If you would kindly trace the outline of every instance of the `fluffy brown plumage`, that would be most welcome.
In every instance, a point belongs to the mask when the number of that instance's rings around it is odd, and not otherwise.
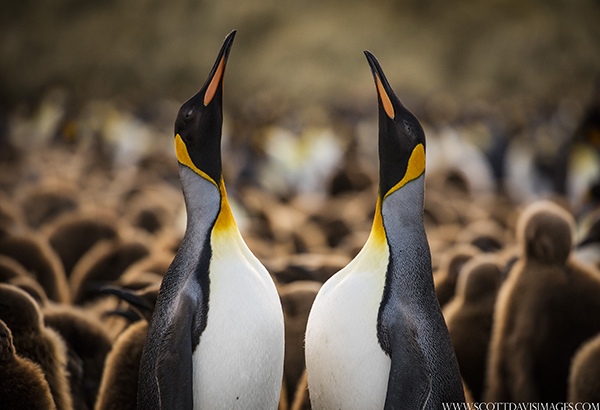
[[[600,403],[600,334],[588,341],[579,348],[572,361],[569,379],[569,387],[568,402],[591,402]]]
[[[47,183],[30,187],[22,192],[20,200],[18,201],[27,222],[32,228],[38,228],[56,218],[62,214],[76,210],[79,206],[76,192],[73,186],[65,184]]]
[[[126,289],[110,288],[110,292],[126,300],[141,319],[128,327],[119,335],[106,359],[105,369],[102,379],[95,410],[135,410],[136,408],[139,367],[144,343],[147,335],[148,321],[151,317],[160,287],[158,283],[136,291],[131,291]]]
[[[16,354],[11,331],[4,322],[0,319],[0,401],[2,408],[11,409],[50,410],[56,409],[53,398],[43,372],[39,365]]]
[[[17,276],[22,276],[27,275],[27,272],[23,266],[12,258],[6,255],[0,255],[0,282],[6,282]]]
[[[95,244],[99,241],[105,239],[112,239],[116,237],[118,233],[115,219],[110,215],[95,213],[91,214],[81,213],[68,214],[56,220],[46,228],[48,241],[61,260],[67,277],[71,274],[73,268],[83,255]]]
[[[564,402],[567,398],[567,379],[571,358],[581,343],[600,331],[600,273],[579,265],[570,256],[572,245],[573,217],[562,208],[552,202],[542,201],[529,206],[520,217],[517,229],[517,238],[522,250],[522,255],[512,268],[497,300],[491,346],[485,400],[489,401],[536,402]]]
[[[92,316],[73,306],[67,305],[51,305],[43,309],[44,324],[60,334],[66,344],[68,357],[69,382],[73,398],[74,408],[79,410],[92,409],[97,396],[107,354],[111,350],[112,343],[102,325]]]
[[[455,297],[446,305],[443,311],[457,357],[462,377],[475,401],[480,401],[483,391],[488,349],[491,335],[494,307],[497,294],[504,279],[504,275],[496,258],[491,256],[480,255],[475,257],[466,263],[458,280]]]
[[[21,275],[14,277],[6,282],[7,283],[18,287],[23,290],[31,296],[41,308],[49,304],[48,298],[44,290],[35,279],[34,279],[29,275]]]
[[[144,342],[146,337],[148,324],[146,321],[139,321],[130,326],[118,337],[106,359],[105,369],[102,378],[97,401],[95,405],[95,410],[135,410],[136,406],[139,366]]]
[[[76,265],[70,278],[71,286],[73,297],[73,303],[80,304],[88,303],[91,300],[100,296],[100,289],[102,285],[106,285],[119,278],[124,271],[133,263],[149,255],[150,250],[144,243],[137,241],[115,240],[106,240],[98,243],[89,251],[81,259]]]
[[[21,289],[11,285],[0,284],[0,317],[12,331],[14,346],[18,354],[40,365],[50,388],[57,410],[64,410],[72,409],[72,400],[69,388],[66,367],[67,362],[66,355],[66,348],[64,342],[56,332],[44,326],[42,320],[42,315],[34,299]]]
[[[434,283],[436,295],[439,303],[442,307],[448,303],[455,295],[456,286],[461,270],[470,259],[479,253],[479,250],[473,246],[464,244],[466,245],[458,245],[445,253],[439,268],[434,275]]]
[[[7,256],[13,259],[25,268],[28,272],[34,276],[37,281],[43,288],[49,299],[57,302],[68,303],[70,299],[70,294],[64,270],[58,257],[46,241],[34,234],[15,234],[0,238],[0,254]]]

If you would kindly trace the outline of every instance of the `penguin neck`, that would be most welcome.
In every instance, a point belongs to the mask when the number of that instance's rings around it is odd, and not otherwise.
[[[230,205],[228,201],[224,182],[222,176],[218,182],[206,179],[184,165],[180,165],[180,176],[186,209],[187,215],[187,222],[184,240],[188,237],[200,237],[205,238],[210,234],[214,236],[220,236],[225,235],[232,236],[240,236]]]
[[[433,280],[431,266],[431,257],[423,220],[424,188],[424,174],[407,183],[403,187],[384,197],[380,202],[381,225],[389,248],[389,262],[386,281],[397,282],[399,286],[391,286],[394,289],[421,297],[424,292],[433,294]]]
[[[424,176],[422,175],[394,192],[386,195],[378,194],[373,222],[369,236],[366,242],[358,256],[372,260],[375,250],[380,257],[392,258],[392,253],[399,258],[398,252],[403,252],[395,246],[397,236],[403,237],[407,231],[414,232],[416,237],[421,230],[423,239],[419,243],[406,243],[405,246],[423,246],[423,240],[429,253],[429,248],[425,236],[423,218]]]

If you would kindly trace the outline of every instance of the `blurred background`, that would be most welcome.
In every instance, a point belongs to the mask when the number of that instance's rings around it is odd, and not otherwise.
[[[372,95],[370,74],[361,52],[367,48],[381,59],[393,82],[403,94],[412,93],[421,98],[447,93],[461,100],[537,97],[562,98],[586,98],[597,76],[600,63],[600,3],[591,0],[543,1],[496,0],[481,2],[463,0],[450,3],[431,0],[325,1],[272,1],[252,0],[243,2],[181,0],[166,2],[147,0],[56,0],[44,2],[5,0],[1,6],[0,85],[4,98],[20,99],[51,85],[63,85],[78,96],[137,98],[143,101],[158,98],[184,99],[199,87],[212,63],[214,51],[228,32],[235,28],[239,32],[228,70],[228,104],[238,104],[266,93],[273,93],[284,99],[308,104],[350,101],[359,104]]]
[[[147,150],[170,152],[170,131],[178,106],[202,85],[224,36],[233,29],[239,30],[227,70],[225,104],[227,138],[244,158],[232,173],[252,176],[258,157],[281,161],[289,168],[323,167],[326,173],[334,170],[346,150],[358,141],[360,155],[375,154],[369,135],[374,125],[376,105],[371,75],[362,52],[365,48],[377,55],[401,100],[431,129],[430,168],[446,158],[438,158],[435,143],[438,131],[447,125],[470,122],[473,133],[458,132],[459,140],[466,138],[488,156],[491,178],[504,179],[507,173],[506,158],[521,181],[525,178],[535,185],[513,188],[519,199],[550,190],[566,193],[568,158],[556,159],[561,147],[573,138],[597,97],[600,68],[600,3],[591,0],[545,1],[496,0],[487,2],[457,1],[450,4],[431,0],[377,1],[226,1],[56,0],[44,2],[6,0],[0,7],[0,122],[5,156],[16,148],[32,150],[51,139],[78,141],[101,140],[111,146],[108,155],[117,161],[135,165]],[[558,162],[563,176],[549,175],[550,181],[532,180],[537,172],[551,173]],[[285,181],[269,181],[273,189],[284,190]],[[310,146],[302,152],[284,141]],[[580,196],[586,182],[580,182],[572,195]],[[310,162],[311,151],[325,153]],[[512,141],[517,141],[518,149],[509,150]],[[339,124],[351,134],[340,132]]]
[[[47,298],[101,321],[108,348],[139,315],[108,318],[125,303],[99,292],[105,284],[133,290],[151,287],[149,305],[184,233],[186,217],[173,147],[173,122],[180,106],[203,85],[227,32],[238,29],[225,74],[223,146],[223,168],[230,202],[245,240],[277,282],[286,320],[285,386],[280,409],[308,409],[303,352],[304,331],[310,306],[321,284],[358,254],[370,231],[378,186],[377,103],[371,72],[362,51],[368,49],[377,56],[397,96],[420,119],[427,137],[427,179],[425,223],[432,254],[435,285],[441,306],[453,298],[464,261],[481,253],[498,257],[498,272],[507,273],[526,246],[516,238],[516,222],[524,204],[548,197],[569,211],[575,226],[573,254],[598,274],[600,260],[600,0],[502,0],[445,2],[432,0],[305,0],[210,1],[206,0],[3,0],[0,5],[0,255],[9,257],[13,271],[0,278],[1,283],[23,276],[40,283],[37,300]],[[81,378],[70,380],[76,409],[94,409],[102,372],[83,370],[90,392],[82,394]],[[478,400],[484,375],[480,372],[466,383]],[[561,381],[560,402],[566,399],[566,374],[559,375]],[[477,364],[485,368],[487,344]],[[128,392],[134,408],[135,386]],[[34,296],[32,286],[19,285]],[[472,328],[462,332],[471,341]],[[484,313],[491,324],[492,310]]]

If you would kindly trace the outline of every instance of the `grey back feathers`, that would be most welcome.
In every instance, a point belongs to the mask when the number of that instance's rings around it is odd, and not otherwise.
[[[430,252],[422,221],[423,209],[424,176],[420,176],[383,200],[382,214],[390,249],[390,261],[385,285],[389,290],[387,304],[385,289],[377,327],[400,333],[395,341],[392,333],[389,337],[392,362],[386,408],[394,408],[406,399],[415,400],[415,391],[405,390],[406,396],[393,396],[394,383],[404,383],[410,385],[410,379],[417,381],[413,388],[422,388],[421,409],[438,409],[442,402],[457,401],[465,401],[458,366],[449,335],[434,291]],[[408,354],[403,353],[403,346],[416,342],[418,347]],[[400,354],[411,355],[411,359]],[[408,372],[406,368],[411,368],[413,372]],[[412,206],[407,205],[413,200]]]

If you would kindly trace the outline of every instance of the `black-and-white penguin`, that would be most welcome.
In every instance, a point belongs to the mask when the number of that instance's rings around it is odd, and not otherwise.
[[[424,227],[425,135],[417,118],[404,107],[392,90],[376,58],[370,52],[365,52],[373,73],[378,95],[379,111],[379,147],[380,173],[379,192],[372,229],[366,244],[350,264],[334,275],[323,285],[316,298],[309,317],[305,341],[309,391],[312,409],[440,409],[443,402],[465,402],[457,361],[434,289],[430,251]]]
[[[175,122],[175,147],[188,219],[185,234],[178,251],[162,282],[141,360],[138,391],[138,409],[276,409],[278,404],[283,373],[284,339],[283,313],[275,285],[267,270],[250,251],[237,228],[226,194],[221,165],[222,85],[227,58],[235,35],[235,30],[227,36],[206,82],[199,91],[181,107]]]

